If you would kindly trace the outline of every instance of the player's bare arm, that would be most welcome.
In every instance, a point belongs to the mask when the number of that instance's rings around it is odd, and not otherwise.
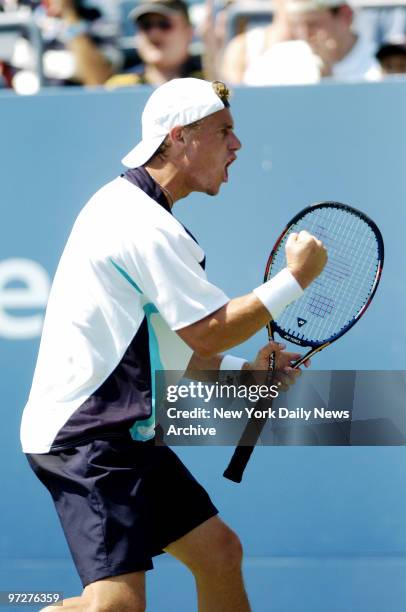
[[[270,321],[272,314],[254,292],[231,300],[221,308],[203,319],[177,331],[180,336],[196,353],[205,358],[209,358],[243,342],[253,335]],[[287,268],[303,290],[320,274],[327,260],[327,253],[322,243],[307,232],[303,231],[298,234],[292,233],[286,245]]]

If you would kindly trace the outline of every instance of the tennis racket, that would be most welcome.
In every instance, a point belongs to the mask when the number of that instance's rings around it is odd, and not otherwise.
[[[283,339],[308,349],[307,353],[292,365],[297,368],[314,355],[333,343],[349,331],[364,314],[370,304],[379,284],[384,260],[384,245],[381,233],[376,224],[364,213],[345,204],[330,201],[315,204],[304,209],[293,217],[277,240],[271,252],[265,270],[264,283],[286,266],[285,245],[290,233],[306,230],[322,241],[328,253],[328,261],[320,275],[315,279],[298,300],[288,306],[276,321],[271,321],[267,326],[269,340],[273,340],[276,332]],[[261,419],[247,424],[224,475],[233,482],[241,482],[245,468],[267,419]],[[273,358],[269,366],[273,370]]]

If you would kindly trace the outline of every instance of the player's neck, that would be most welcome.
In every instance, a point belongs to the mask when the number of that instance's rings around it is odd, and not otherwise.
[[[172,163],[167,163],[161,167],[152,163],[153,164],[146,164],[145,169],[161,188],[165,195],[171,208],[176,201],[185,197],[191,192],[184,187],[184,182],[177,168]]]

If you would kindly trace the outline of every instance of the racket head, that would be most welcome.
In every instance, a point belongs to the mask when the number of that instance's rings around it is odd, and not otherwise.
[[[277,240],[268,259],[265,271],[264,283],[286,266],[285,245],[290,233],[306,230],[321,240],[327,249],[328,261],[323,271],[304,292],[303,296],[288,306],[276,321],[272,321],[270,326],[273,333],[277,332],[282,338],[298,345],[315,349],[332,343],[348,331],[363,315],[371,302],[380,281],[384,259],[384,245],[381,233],[375,222],[362,212],[346,204],[332,201],[327,201],[314,204],[304,209],[293,217]]]

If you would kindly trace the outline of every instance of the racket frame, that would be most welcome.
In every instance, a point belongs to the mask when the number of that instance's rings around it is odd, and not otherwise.
[[[268,336],[269,340],[273,339],[275,332],[282,338],[299,346],[306,347],[310,347],[310,351],[293,364],[293,368],[298,368],[307,360],[334,342],[345,334],[363,315],[369,306],[376,292],[381,277],[384,260],[384,245],[382,235],[376,223],[361,211],[346,204],[333,201],[326,201],[313,204],[305,208],[295,215],[289,222],[278,238],[268,258],[265,270],[264,278],[264,282],[269,281],[269,275],[273,261],[280,247],[281,243],[288,233],[292,231],[294,225],[301,219],[309,213],[321,208],[334,208],[347,211],[363,220],[372,230],[377,241],[378,259],[378,264],[376,273],[369,297],[352,319],[335,334],[318,342],[310,340],[304,340],[291,335],[278,325],[277,321],[272,320],[267,324]]]
[[[298,368],[307,360],[334,342],[348,331],[363,316],[370,304],[376,292],[382,273],[384,258],[384,245],[381,233],[375,222],[364,213],[346,204],[332,201],[326,201],[313,204],[303,209],[292,218],[278,238],[268,258],[264,276],[264,282],[269,281],[269,273],[274,258],[285,236],[291,231],[294,224],[308,213],[320,208],[337,208],[358,216],[370,226],[377,240],[378,252],[378,265],[374,281],[368,298],[354,317],[336,334],[320,342],[304,341],[287,333],[272,319],[267,325],[268,337],[270,341],[274,339],[275,331],[282,338],[300,346],[310,347],[309,351],[293,364],[293,368]],[[252,424],[248,423],[226,469],[222,475],[226,478],[237,483],[241,482],[246,467],[255,447],[254,445],[246,446],[245,441],[248,432],[252,430]],[[258,419],[256,425],[256,441],[258,440],[267,419]]]

